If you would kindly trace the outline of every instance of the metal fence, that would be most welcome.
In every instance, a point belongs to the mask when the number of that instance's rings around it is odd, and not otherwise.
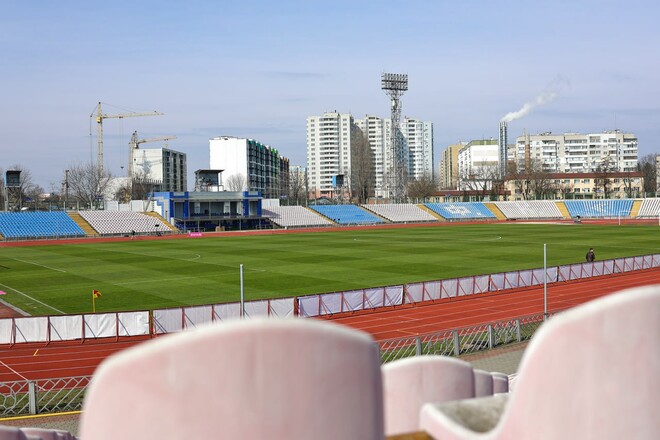
[[[507,344],[529,340],[544,320],[543,313],[514,319],[438,332],[412,337],[383,340],[375,343],[380,352],[382,363],[413,356],[432,355],[457,356],[487,350]],[[81,410],[85,392],[93,376],[79,376],[57,379],[26,380],[0,383],[0,418],[20,415],[74,411]]]
[[[90,382],[92,376],[78,376],[74,377],[51,379],[42,379],[31,381],[25,380],[0,383],[0,416],[6,417],[30,414],[53,413],[81,410],[85,391]]]
[[[444,331],[411,337],[390,339],[377,342],[382,363],[413,356],[430,355],[457,356],[468,354],[490,349],[507,344],[529,340],[544,321],[544,314],[535,314],[514,319]]]

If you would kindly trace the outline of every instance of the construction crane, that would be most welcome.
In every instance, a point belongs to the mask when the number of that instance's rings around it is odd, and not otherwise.
[[[121,114],[110,115],[102,113],[102,103],[98,102],[96,113],[97,130],[98,152],[97,164],[99,177],[101,176],[103,171],[103,119],[118,118],[120,119],[128,117],[149,116],[154,116],[163,115],[163,113],[157,111],[149,112],[133,112]],[[93,112],[90,116],[91,117],[95,116]]]
[[[134,178],[134,165],[135,157],[134,159],[135,150],[139,149],[139,145],[143,143],[149,142],[164,141],[172,140],[178,138],[175,136],[168,136],[155,138],[143,139],[139,139],[137,131],[134,131],[131,137],[131,141],[129,143],[129,152],[128,175],[130,179]]]

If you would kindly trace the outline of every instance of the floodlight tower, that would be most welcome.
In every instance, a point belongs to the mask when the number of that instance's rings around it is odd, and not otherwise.
[[[408,75],[404,74],[382,73],[381,80],[381,89],[391,98],[391,129],[390,138],[391,144],[390,148],[391,158],[387,172],[389,189],[389,195],[397,198],[404,197],[407,177],[406,160],[403,146],[399,134],[399,126],[401,115],[401,103],[400,99],[404,92],[408,90]]]

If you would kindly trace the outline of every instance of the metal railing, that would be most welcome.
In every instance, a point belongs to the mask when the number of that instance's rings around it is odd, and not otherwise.
[[[65,412],[80,410],[82,406],[83,398],[92,376],[78,376],[72,377],[53,379],[25,380],[0,383],[0,416],[5,417],[32,414]]]
[[[430,355],[457,356],[492,349],[499,346],[529,340],[544,321],[544,314],[535,314],[514,319],[449,330],[411,337],[397,338],[375,342],[379,350],[382,363],[413,356]]]

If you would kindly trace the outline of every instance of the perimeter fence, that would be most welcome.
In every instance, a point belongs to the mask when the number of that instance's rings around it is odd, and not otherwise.
[[[241,306],[239,302],[143,311],[5,318],[0,320],[0,344],[43,343],[104,338],[139,337],[150,337],[184,330],[240,317],[304,317],[329,316],[337,314],[451,298],[457,298],[491,292],[542,285],[546,281],[551,284],[660,267],[660,253],[584,263],[548,267],[545,271],[541,268],[471,276],[399,285],[267,300],[247,301]]]
[[[528,340],[544,321],[542,313],[513,319],[421,335],[414,337],[397,338],[374,342],[381,354],[381,364],[407,357],[429,355],[458,356],[488,350],[508,344]],[[92,376],[78,376],[56,379],[24,380],[0,383],[0,417],[7,417],[34,414],[62,412],[81,410],[84,396]]]

